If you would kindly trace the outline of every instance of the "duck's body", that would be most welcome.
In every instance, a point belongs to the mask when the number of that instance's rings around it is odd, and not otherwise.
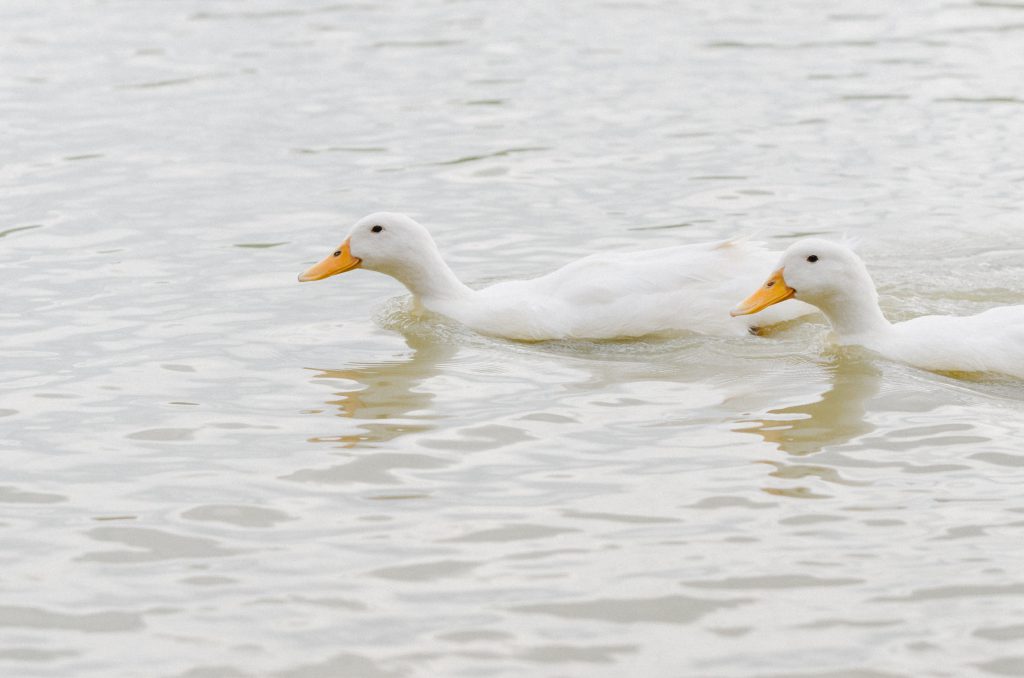
[[[840,343],[861,345],[889,358],[929,370],[973,372],[997,372],[1024,378],[1024,305],[992,308],[974,316],[924,316],[890,325],[887,329],[839,339]]]
[[[736,319],[723,312],[731,300],[757,282],[761,270],[779,256],[754,243],[740,240],[680,246],[636,252],[599,253],[580,259],[546,275],[527,280],[507,281],[477,290],[465,286],[447,266],[425,228],[402,214],[373,214],[357,223],[336,257],[329,257],[299,278],[313,281],[358,266],[392,275],[410,289],[419,307],[451,318],[483,334],[529,341],[572,338],[609,339],[686,332],[740,336],[751,330],[814,312],[804,304],[772,309],[748,318]],[[352,263],[337,264],[343,253]]]
[[[735,315],[756,312],[792,297],[817,306],[833,326],[836,342],[842,345],[859,345],[891,359],[929,370],[963,372],[996,372],[1024,378],[1024,305],[997,307],[973,316],[924,316],[897,323],[888,322],[880,308],[876,289],[863,263],[851,250],[840,244],[816,239],[808,239],[794,244],[784,254],[775,272],[765,285],[732,311]]]
[[[594,254],[534,279],[501,282],[454,299],[419,297],[423,307],[452,318],[481,333],[523,340],[570,338],[604,339],[688,332],[739,337],[754,327],[772,325],[813,311],[805,306],[792,309],[772,309],[739,323],[722,311],[729,304],[725,300],[758,279],[756,271],[778,255],[746,241],[728,241],[718,243],[687,245],[629,253]]]

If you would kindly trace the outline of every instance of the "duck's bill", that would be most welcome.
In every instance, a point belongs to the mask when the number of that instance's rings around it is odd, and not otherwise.
[[[786,300],[794,296],[797,291],[787,285],[783,274],[785,269],[780,269],[771,275],[764,285],[734,308],[731,312],[732,317],[756,313],[768,307]]]
[[[303,282],[321,280],[356,268],[361,265],[361,260],[351,254],[349,240],[346,240],[337,250],[298,276],[298,281]]]

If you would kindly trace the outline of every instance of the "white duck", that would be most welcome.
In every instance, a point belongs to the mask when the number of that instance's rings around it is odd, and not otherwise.
[[[801,303],[739,320],[729,317],[722,309],[745,289],[758,283],[759,272],[779,255],[742,240],[680,246],[637,252],[611,252],[591,255],[538,278],[498,283],[477,291],[464,285],[446,264],[426,228],[403,214],[376,213],[359,220],[335,251],[299,276],[300,281],[318,280],[360,267],[387,274],[404,284],[414,296],[417,306],[453,319],[480,333],[513,339],[534,341],[569,338],[607,339],[689,331],[723,335],[744,335],[754,328],[792,319],[814,311]]]
[[[924,316],[893,324],[886,319],[879,306],[877,291],[864,263],[853,251],[839,243],[818,239],[805,239],[794,244],[785,251],[775,271],[763,286],[731,311],[734,316],[758,313],[771,306],[792,297],[818,307],[832,324],[837,342],[844,345],[860,345],[891,359],[929,370],[968,372],[999,372],[1024,378],[1024,305],[994,308],[973,316]]]

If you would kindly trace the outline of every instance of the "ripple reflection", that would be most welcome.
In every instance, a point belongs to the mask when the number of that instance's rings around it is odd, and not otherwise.
[[[837,446],[873,431],[876,427],[866,419],[867,402],[878,393],[882,382],[882,373],[872,362],[843,354],[836,363],[828,368],[830,380],[826,388],[806,402],[768,410],[759,420],[750,420],[756,425],[744,431],[756,434],[786,453],[798,456],[810,455],[829,447]]]

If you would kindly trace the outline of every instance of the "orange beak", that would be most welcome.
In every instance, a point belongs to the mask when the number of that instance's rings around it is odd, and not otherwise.
[[[298,281],[303,282],[319,280],[354,269],[361,265],[361,259],[352,256],[350,249],[350,242],[347,238],[337,250],[298,276]]]
[[[784,269],[774,272],[764,285],[734,308],[730,314],[734,317],[756,313],[768,307],[795,296],[796,290],[787,285],[783,275]]]

